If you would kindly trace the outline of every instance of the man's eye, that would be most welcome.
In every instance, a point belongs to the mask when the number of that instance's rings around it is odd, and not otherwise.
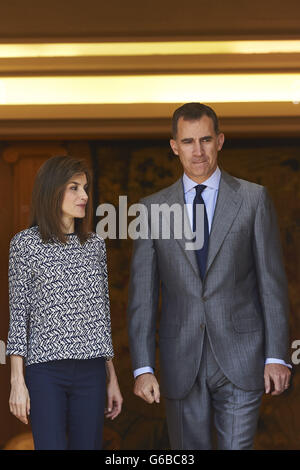
[[[71,189],[74,190],[72,189],[77,190],[77,186],[72,186]]]

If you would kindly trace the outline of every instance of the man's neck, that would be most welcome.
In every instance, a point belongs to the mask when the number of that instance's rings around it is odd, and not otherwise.
[[[202,178],[196,178],[192,176],[190,176],[186,173],[184,173],[184,175],[196,184],[201,184],[206,183],[204,182],[210,179],[210,178],[218,172],[220,171],[219,167],[217,166],[213,172],[209,175]]]

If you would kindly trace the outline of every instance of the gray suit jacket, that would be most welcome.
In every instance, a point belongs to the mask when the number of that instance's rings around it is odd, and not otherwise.
[[[139,239],[134,242],[129,293],[128,320],[130,350],[134,369],[146,366],[155,367],[157,314],[160,288],[161,292],[161,315],[159,323],[159,346],[162,396],[172,399],[181,399],[190,391],[199,370],[204,332],[206,330],[219,365],[229,380],[237,386],[245,390],[256,390],[264,387],[264,362],[267,357],[283,359],[287,362],[288,342],[288,313],[287,284],[283,264],[276,216],[273,205],[264,187],[231,176],[222,170],[218,196],[210,236],[206,275],[202,283],[199,273],[195,252],[185,250],[185,239]],[[150,205],[166,203],[170,205],[177,203],[184,205],[183,185],[181,178],[171,186],[142,200],[150,212]]]

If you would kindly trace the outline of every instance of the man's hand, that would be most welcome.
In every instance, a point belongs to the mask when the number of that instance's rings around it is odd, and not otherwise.
[[[152,373],[146,373],[138,376],[135,381],[134,390],[134,394],[138,396],[151,405],[153,402],[160,403],[160,395],[159,386],[157,381],[155,377]]]
[[[275,363],[265,364],[264,376],[265,386],[265,390],[266,394],[271,393],[271,395],[280,395],[283,391],[287,390],[290,384],[290,379],[291,373],[288,367],[281,364]]]

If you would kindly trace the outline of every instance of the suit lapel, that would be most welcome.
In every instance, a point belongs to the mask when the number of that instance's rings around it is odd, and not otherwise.
[[[216,205],[209,240],[208,259],[207,261],[206,276],[212,264],[214,259],[218,252],[240,208],[242,202],[242,198],[238,191],[240,186],[239,182],[227,173],[222,171]]]
[[[206,275],[210,268],[234,220],[237,215],[242,203],[242,198],[238,191],[240,185],[238,181],[227,173],[222,170],[217,200],[211,229],[209,241],[208,258],[207,262]],[[185,203],[182,179],[181,177],[171,188],[166,198],[169,205],[180,203],[183,212]],[[182,239],[176,239],[195,272],[199,277],[201,283],[201,279],[195,253],[193,250],[186,250],[185,245],[191,241],[183,235]],[[173,236],[174,234],[173,229],[171,225],[170,230]]]

